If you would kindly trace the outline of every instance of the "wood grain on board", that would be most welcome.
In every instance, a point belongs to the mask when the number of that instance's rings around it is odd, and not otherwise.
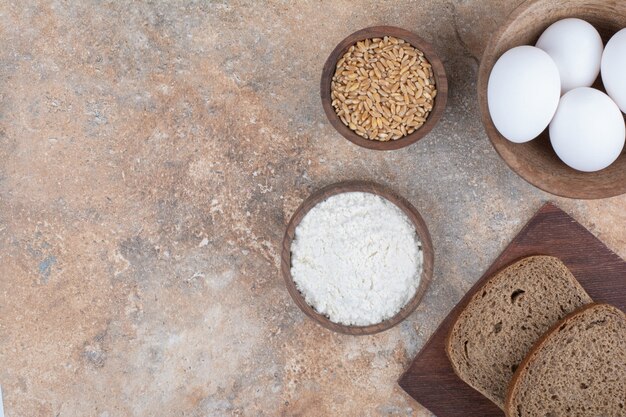
[[[589,231],[552,203],[547,203],[539,210],[445,319],[400,379],[399,384],[406,392],[438,417],[504,417],[503,411],[458,378],[454,372],[445,353],[445,342],[451,325],[472,296],[491,275],[520,258],[531,255],[549,255],[557,257],[564,262],[595,302],[609,303],[626,312],[626,262],[609,249]]]

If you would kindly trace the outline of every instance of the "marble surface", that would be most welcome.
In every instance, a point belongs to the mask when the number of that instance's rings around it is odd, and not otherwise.
[[[626,196],[588,202],[555,198],[534,188],[512,173],[491,147],[480,124],[475,89],[478,59],[488,37],[520,0],[324,1],[154,1],[139,3],[120,1],[32,1],[0,3],[0,370],[6,416],[267,416],[396,415],[431,416],[397,386],[396,380],[445,315],[544,201],[554,200],[620,255],[626,257]],[[407,197],[420,211],[430,228],[436,253],[434,280],[419,309],[399,326],[381,334],[361,338],[334,334],[308,320],[290,299],[279,272],[280,243],[286,223],[298,204],[318,187],[346,179],[366,179],[384,183]],[[376,24],[393,24],[413,31],[432,42],[444,60],[450,83],[449,105],[440,124],[421,143],[399,151],[379,153],[358,148],[339,136],[328,123],[320,105],[318,85],[323,62],[337,42],[352,31]]]

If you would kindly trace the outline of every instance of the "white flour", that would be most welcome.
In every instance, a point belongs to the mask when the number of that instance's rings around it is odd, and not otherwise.
[[[360,326],[378,323],[395,315],[414,295],[421,276],[423,256],[420,243],[413,225],[405,214],[391,202],[374,194],[361,192],[351,192],[334,195],[312,208],[297,227],[292,245],[292,262],[291,273],[297,287],[311,306],[337,323]]]

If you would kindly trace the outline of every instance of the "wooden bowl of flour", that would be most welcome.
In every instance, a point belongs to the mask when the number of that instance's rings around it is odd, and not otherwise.
[[[281,269],[288,291],[294,301],[305,314],[319,324],[328,329],[341,333],[353,335],[363,335],[372,334],[384,331],[398,324],[411,314],[418,306],[432,278],[434,257],[431,238],[425,223],[418,211],[406,200],[391,190],[376,183],[360,181],[348,181],[334,184],[321,189],[314,193],[300,205],[293,215],[288,225],[283,239]],[[401,310],[393,316],[379,323],[363,326],[355,326],[340,324],[332,321],[326,316],[317,312],[314,308],[307,303],[303,295],[298,289],[291,274],[291,250],[297,226],[309,211],[316,205],[332,196],[347,192],[362,192],[374,194],[382,197],[395,205],[406,215],[413,226],[420,242],[423,256],[421,276],[415,294]]]

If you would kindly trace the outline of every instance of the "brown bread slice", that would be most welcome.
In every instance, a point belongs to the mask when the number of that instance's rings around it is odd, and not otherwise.
[[[544,333],[567,314],[592,301],[568,269],[559,259],[548,256],[531,256],[523,259],[497,273],[473,296],[452,327],[447,344],[447,354],[457,375],[464,381],[503,409],[507,387],[516,369],[536,341]]]
[[[509,387],[505,410],[508,417],[565,417],[569,416],[588,417],[626,417],[626,315],[618,309],[607,304],[592,304],[581,309],[565,318],[537,342],[520,366],[513,378]]]

